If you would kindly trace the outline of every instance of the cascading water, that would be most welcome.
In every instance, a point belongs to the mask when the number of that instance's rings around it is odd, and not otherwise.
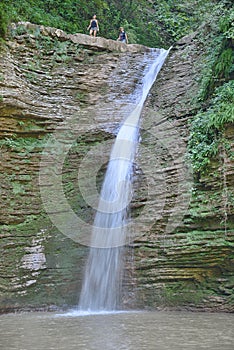
[[[132,169],[138,141],[139,125],[140,116],[144,102],[152,85],[154,82],[169,52],[163,49],[152,50],[154,60],[144,77],[142,87],[141,96],[135,108],[125,121],[120,129],[112,149],[104,181],[102,186],[100,198],[93,226],[90,251],[86,265],[83,284],[79,302],[79,310],[86,311],[112,311],[120,308],[121,289],[122,283],[124,245],[127,239],[128,206],[131,200],[132,186]]]

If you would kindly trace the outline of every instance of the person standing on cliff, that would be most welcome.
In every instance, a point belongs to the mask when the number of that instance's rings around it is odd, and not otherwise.
[[[93,15],[92,20],[91,18],[90,23],[87,29],[88,30],[90,30],[89,34],[90,34],[91,37],[93,35],[95,37],[96,37],[98,30],[99,32],[99,26],[97,18],[96,20],[96,15]]]
[[[117,40],[123,43],[129,44],[128,43],[128,38],[126,32],[125,32],[123,27],[120,27],[119,30],[119,36]]]

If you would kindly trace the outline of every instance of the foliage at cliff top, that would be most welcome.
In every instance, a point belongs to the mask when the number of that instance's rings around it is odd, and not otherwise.
[[[79,32],[88,34],[87,27],[90,19],[94,13],[97,14],[100,26],[100,31],[99,35],[108,38],[116,39],[118,35],[118,30],[119,26],[124,26],[127,32],[131,43],[141,43],[152,47],[165,46],[169,46],[183,36],[196,29],[203,21],[207,21],[208,17],[212,19],[212,13],[218,8],[226,8],[231,7],[232,0],[211,0],[207,1],[199,0],[160,0],[155,1],[139,0],[120,1],[118,0],[95,0],[91,1],[81,0],[1,0],[0,7],[0,36],[2,37],[6,34],[7,26],[10,22],[25,21],[29,21],[33,23],[46,25],[62,29],[69,33],[77,33]]]

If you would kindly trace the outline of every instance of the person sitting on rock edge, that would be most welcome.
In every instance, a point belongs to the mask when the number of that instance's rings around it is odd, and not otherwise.
[[[93,35],[95,37],[96,37],[98,30],[99,32],[99,26],[97,18],[96,20],[96,15],[93,15],[92,20],[91,18],[90,23],[87,29],[88,30],[90,30],[89,34],[90,34],[91,37]]]
[[[125,32],[123,27],[120,27],[119,29],[120,33],[119,31],[119,36],[117,40],[123,43],[129,44],[128,43],[128,38],[126,32]]]

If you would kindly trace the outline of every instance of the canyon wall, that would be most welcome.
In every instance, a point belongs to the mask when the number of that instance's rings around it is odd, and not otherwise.
[[[151,54],[148,48],[138,45],[127,45],[102,38],[92,38],[82,34],[68,35],[60,30],[24,23],[12,27],[10,36],[0,50],[0,137],[1,156],[0,175],[1,180],[0,237],[1,246],[0,307],[1,312],[20,309],[44,309],[77,304],[89,238],[87,232],[93,221],[94,211],[86,200],[79,185],[80,181],[78,170],[83,169],[82,178],[88,178],[95,174],[98,187],[102,180],[112,142],[122,122],[135,105],[146,66],[146,59],[150,60]],[[195,34],[182,40],[173,48],[147,100],[142,116],[141,137],[135,174],[135,194],[132,206],[132,218],[144,218],[145,226],[134,233],[134,241],[129,246],[130,250],[134,249],[134,269],[128,268],[133,278],[124,284],[132,298],[130,304],[135,307],[181,307],[231,311],[233,307],[233,259],[232,255],[233,231],[233,209],[228,200],[233,194],[233,163],[221,152],[212,165],[212,172],[198,180],[194,179],[189,163],[185,158],[190,119],[200,106],[193,100],[199,88],[197,81],[203,54],[202,46]],[[226,129],[227,137],[233,141],[233,126]],[[100,163],[99,167],[93,175],[95,162]],[[80,218],[81,225],[73,220],[75,216]],[[83,166],[86,158],[91,160]],[[129,304],[127,293],[125,303]]]
[[[187,148],[191,118],[195,115],[200,107],[197,97],[199,90],[199,78],[202,74],[205,49],[205,44],[199,38],[199,33],[195,33],[180,40],[173,49],[168,60],[155,84],[147,101],[142,118],[143,130],[142,145],[150,150],[148,154],[140,149],[139,158],[143,166],[151,161],[153,153],[155,158],[154,176],[158,176],[158,185],[151,188],[147,181],[142,184],[141,191],[150,194],[150,207],[157,208],[151,214],[157,219],[135,243],[136,249],[136,262],[137,270],[136,274],[138,299],[142,305],[146,304],[155,307],[181,307],[192,309],[233,311],[233,183],[233,160],[220,145],[219,154],[212,160],[206,175],[193,174],[193,168],[189,162]],[[226,138],[230,144],[230,150],[234,151],[234,128],[231,124],[226,126],[224,133]]]

